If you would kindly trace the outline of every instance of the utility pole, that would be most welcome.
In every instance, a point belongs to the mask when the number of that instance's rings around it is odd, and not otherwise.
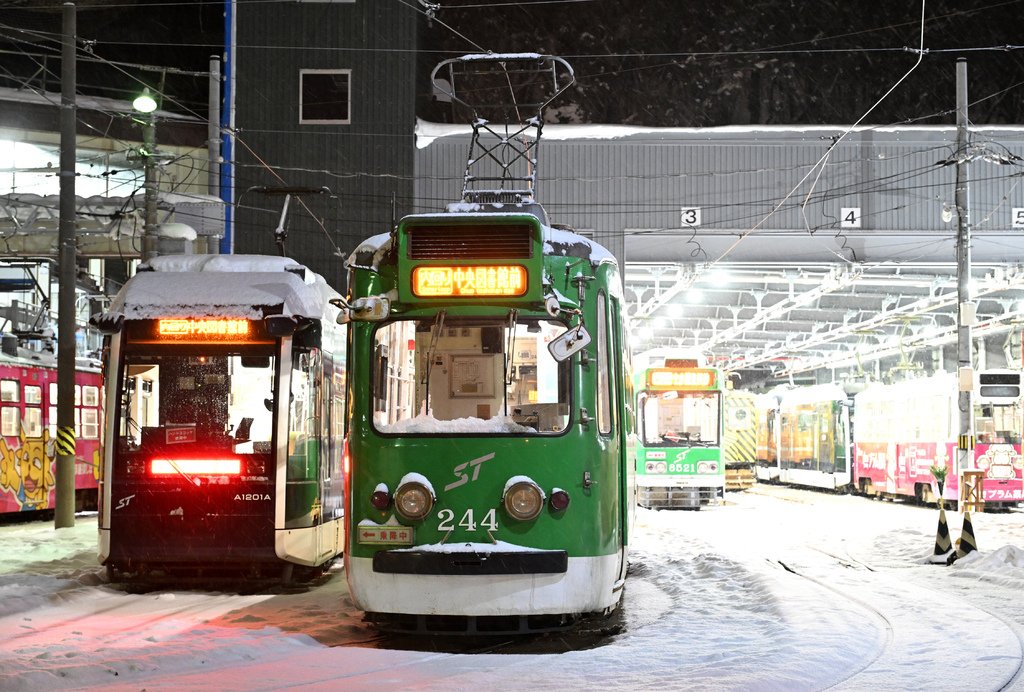
[[[146,263],[157,255],[157,206],[156,149],[154,114],[151,112],[145,115],[146,119],[143,128],[143,142],[145,159],[144,172],[144,210],[145,216],[141,260]]]
[[[75,455],[74,396],[76,353],[76,326],[75,303],[77,265],[76,250],[76,192],[75,188],[76,146],[76,8],[73,3],[64,3],[63,9],[62,64],[60,126],[59,223],[58,373],[57,392],[57,421],[55,445],[55,528],[73,527],[75,523]]]
[[[959,394],[958,398],[959,420],[958,469],[961,474],[965,470],[974,468],[974,441],[972,391],[974,382],[971,329],[975,321],[975,308],[970,296],[971,258],[968,183],[968,124],[967,63],[963,57],[956,62],[956,99],[957,103],[956,174],[955,203],[958,217],[957,258],[958,341],[957,346]]]
[[[220,64],[220,58],[215,55],[210,57],[209,65],[208,120],[208,192],[211,196],[220,197],[220,174],[221,152],[220,127],[220,83],[221,79]],[[220,249],[219,242],[215,243],[208,239],[208,246],[206,251],[211,254],[216,254]]]

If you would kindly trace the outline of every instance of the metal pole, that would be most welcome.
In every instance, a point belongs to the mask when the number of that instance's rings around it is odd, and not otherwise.
[[[157,184],[155,167],[156,159],[156,147],[154,113],[148,113],[143,128],[144,152],[145,157],[144,180],[144,208],[145,216],[141,258],[144,263],[157,256]]]
[[[75,94],[77,86],[75,43],[76,33],[76,9],[74,3],[64,3],[63,8],[62,66],[60,125],[59,230],[58,366],[57,397],[57,433],[55,443],[56,468],[55,473],[55,528],[73,527],[75,523],[75,452],[74,399],[76,344],[76,326],[75,303],[77,265],[75,239],[76,222],[75,175],[76,153],[76,105]]]
[[[972,399],[973,377],[971,328],[974,322],[975,314],[970,294],[971,260],[968,185],[968,125],[967,62],[962,57],[956,63],[956,96],[957,102],[956,177],[955,200],[958,217],[957,254],[958,334],[957,346],[959,393],[958,401],[960,436],[958,447],[958,472],[961,482],[963,471],[974,468],[973,410]]]
[[[220,197],[220,171],[221,155],[220,124],[220,85],[221,77],[219,56],[214,55],[210,57],[209,65],[210,69],[208,103],[208,192],[211,196]],[[215,238],[209,237],[207,252],[214,254],[219,251],[219,242],[213,242]]]

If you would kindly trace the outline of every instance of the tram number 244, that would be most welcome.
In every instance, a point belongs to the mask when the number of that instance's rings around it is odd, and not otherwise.
[[[489,509],[478,522],[475,517],[474,509],[468,508],[456,524],[468,531],[476,531],[478,527],[486,529],[491,532],[496,531],[498,527],[495,509]],[[437,517],[439,520],[438,531],[454,531],[455,527],[455,512],[450,509],[443,509],[438,512]]]

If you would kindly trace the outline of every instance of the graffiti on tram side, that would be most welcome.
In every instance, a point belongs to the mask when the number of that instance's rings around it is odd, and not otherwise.
[[[43,437],[27,439],[22,432],[18,437],[18,444],[11,446],[6,438],[0,437],[0,511],[30,511],[47,509],[53,506],[52,502],[55,485],[54,458],[54,445],[48,430],[43,430]],[[94,485],[99,477],[99,450],[93,450],[92,464],[76,457],[75,469],[76,481],[83,476],[91,478]]]
[[[860,442],[855,445],[856,477],[869,479],[878,488],[888,492],[904,492],[912,495],[915,484],[933,482],[932,466],[955,468],[957,461],[956,443],[882,443]],[[972,453],[974,468],[985,472],[984,500],[988,502],[1002,502],[1024,499],[1020,486],[1014,487],[1012,482],[1021,478],[1022,462],[1020,448],[1010,444],[978,444]],[[959,490],[959,478],[953,473],[947,483],[947,488],[954,493]]]

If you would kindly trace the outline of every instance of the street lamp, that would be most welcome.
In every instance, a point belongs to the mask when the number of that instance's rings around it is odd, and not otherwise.
[[[157,107],[157,103],[146,86],[143,93],[133,100],[133,109],[147,116],[143,122],[143,149],[144,163],[145,217],[143,233],[141,258],[144,263],[156,256],[157,233],[156,235],[157,185],[155,173],[156,142],[155,137],[155,120],[153,114]]]
[[[145,87],[142,93],[133,100],[133,108],[140,113],[149,114],[156,110],[157,106],[157,102],[151,95],[148,87]]]

